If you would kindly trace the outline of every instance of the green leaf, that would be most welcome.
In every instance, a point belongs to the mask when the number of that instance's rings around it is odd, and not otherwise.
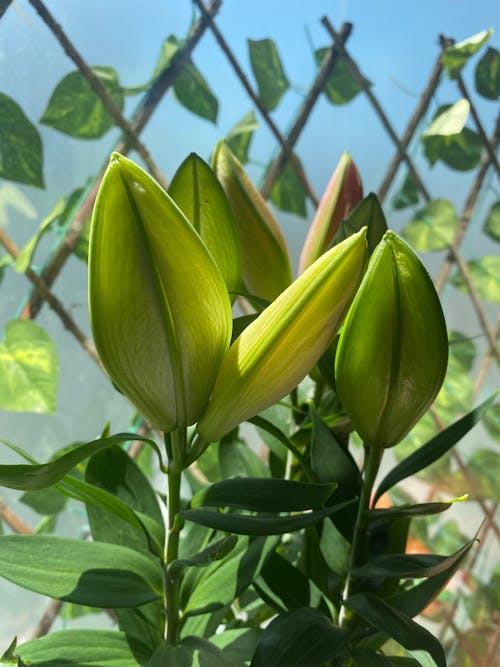
[[[446,667],[446,661],[443,649],[439,641],[427,630],[413,621],[407,616],[394,608],[381,599],[372,594],[360,593],[347,598],[346,605],[370,624],[396,641],[408,650],[421,649],[428,651],[439,667]]]
[[[328,78],[323,90],[327,98],[332,104],[337,105],[347,104],[363,90],[363,88],[353,74],[345,58],[340,56],[336,61],[331,73]],[[321,48],[315,51],[316,62],[319,67],[322,63],[328,50],[327,48]],[[368,85],[371,86],[371,82],[367,81]]]
[[[211,544],[204,550],[192,557],[184,559],[175,560],[169,565],[168,569],[170,572],[174,571],[181,570],[187,567],[205,567],[218,560],[225,558],[228,553],[233,550],[237,543],[238,539],[235,535],[229,535]]]
[[[180,517],[187,520],[220,530],[242,535],[276,535],[296,531],[319,522],[325,518],[345,508],[351,501],[322,509],[289,516],[270,516],[267,512],[261,515],[222,514],[214,511],[200,509],[184,510],[180,512]]]
[[[147,516],[156,524],[154,533],[161,556],[165,539],[164,523],[156,494],[148,480],[127,453],[117,446],[113,446],[93,455],[88,462],[85,472],[86,482],[110,493],[124,504],[128,509]],[[137,519],[132,527],[130,519],[117,518],[116,514],[104,507],[88,503],[87,512],[92,535],[95,540],[127,546],[139,551],[151,552],[148,534]]]
[[[21,250],[18,255],[15,262],[15,267],[16,271],[23,273],[28,269],[31,263],[32,257],[39,242],[42,237],[50,228],[53,224],[62,214],[65,208],[65,199],[60,197],[52,211],[49,214],[41,223],[36,233]]]
[[[461,370],[468,373],[472,370],[473,365],[477,355],[477,348],[473,340],[469,338],[464,334],[458,331],[449,331],[449,365],[456,366]]]
[[[466,371],[452,358],[451,363],[449,363],[444,383],[436,399],[434,406],[439,416],[444,423],[448,423],[460,415],[471,410],[473,403],[473,397],[474,391],[472,379],[470,373]]]
[[[479,449],[472,454],[467,463],[467,481],[471,483],[471,487],[470,491],[474,498],[478,496],[500,502],[500,490],[498,482],[500,471],[500,453],[489,449]]]
[[[319,611],[307,607],[288,612],[277,617],[265,628],[259,640],[251,663],[251,667],[281,667],[321,667],[327,661],[344,652],[349,636],[346,630],[333,625],[330,620]]]
[[[36,220],[37,216],[37,210],[33,205],[31,201],[20,188],[9,182],[2,182],[0,185],[0,226],[5,226],[9,224],[11,215],[11,211],[24,217],[30,220]]]
[[[254,131],[259,128],[259,123],[252,109],[232,128],[226,136],[225,141],[232,152],[242,164],[248,163],[248,156],[250,145]]]
[[[122,608],[114,610],[120,630],[126,633],[127,638],[146,644],[152,652],[163,641],[165,620],[165,609],[162,599],[158,599],[135,608]]]
[[[469,271],[471,280],[480,298],[490,302],[500,303],[500,256],[492,255],[490,256],[485,256],[480,259],[467,262],[467,267]],[[463,281],[461,274],[457,272],[453,277],[451,282],[459,289],[464,292],[468,291]]]
[[[25,411],[46,414],[54,414],[56,410],[56,393],[59,370],[56,347],[49,335],[40,326],[29,320],[12,320],[6,324],[4,341],[0,343],[0,405],[2,409],[19,412]]]
[[[450,79],[457,78],[468,59],[478,51],[489,38],[494,31],[491,29],[484,30],[460,42],[446,48],[441,55],[441,61]]]
[[[477,92],[487,99],[496,100],[500,97],[500,53],[496,48],[489,47],[477,65],[475,75],[475,83]]]
[[[89,246],[90,236],[91,223],[90,218],[84,223],[81,234],[79,236],[73,252],[79,259],[85,263],[88,263]]]
[[[470,545],[466,545],[450,556],[443,556],[432,554],[396,554],[384,555],[372,558],[369,562],[361,566],[352,568],[350,572],[356,576],[365,577],[390,577],[418,579],[432,577],[443,573],[451,568],[459,560],[461,560],[464,553],[464,549],[470,548]]]
[[[65,630],[51,633],[41,638],[29,641],[17,647],[16,654],[22,659],[23,664],[44,667],[67,667],[71,665],[86,667],[146,667],[149,661],[150,651],[141,643],[120,632],[104,630]]]
[[[113,125],[113,121],[100,99],[94,92],[89,84],[80,71],[76,70],[67,75],[58,83],[39,122],[77,139],[96,139],[102,137]],[[118,109],[122,112],[124,105],[124,97],[117,73],[112,67],[102,66],[91,67],[93,73],[104,87]]]
[[[475,426],[484,416],[495,400],[498,392],[494,392],[490,397],[469,413],[443,430],[431,440],[391,470],[384,478],[378,488],[374,498],[374,503],[389,489],[402,480],[415,474],[440,458]]]
[[[36,490],[46,488],[58,482],[79,463],[94,454],[111,446],[132,440],[140,440],[149,444],[157,451],[159,457],[161,457],[158,447],[153,441],[136,434],[118,434],[106,438],[102,438],[76,447],[47,463],[28,465],[23,464],[9,465],[0,465],[0,485],[21,490]],[[25,456],[21,449],[4,440],[0,441],[23,456]]]
[[[492,406],[485,415],[483,423],[484,426],[489,435],[496,440],[500,440],[500,404]]]
[[[368,227],[367,234],[368,249],[370,254],[373,252],[387,230],[387,225],[385,217],[377,197],[374,193],[370,193],[359,203],[346,219],[341,222],[338,232],[334,240],[334,245],[341,242],[364,227]]]
[[[43,176],[43,149],[40,136],[36,128],[25,115],[20,106],[11,98],[0,92],[0,177],[9,180],[30,185],[41,188],[45,188]]]
[[[218,101],[212,92],[208,84],[191,60],[186,60],[173,85],[176,100],[193,113],[214,123],[217,121],[218,109]],[[181,46],[179,40],[171,34],[163,43],[155,73],[155,77],[168,67]]]
[[[321,554],[329,568],[338,575],[344,576],[347,572],[351,547],[350,543],[331,521],[325,521],[323,524],[319,543]],[[352,527],[350,532],[352,535]]]
[[[48,536],[32,535],[6,535],[0,537],[0,569],[2,577],[22,587],[47,596],[76,603],[102,608],[129,607],[138,606],[155,599],[162,594],[162,572],[159,562],[150,557],[123,546]]]
[[[62,511],[65,507],[67,502],[67,498],[54,488],[50,488],[37,491],[29,491],[23,494],[19,501],[30,507],[36,512],[41,515],[56,515]]]
[[[223,479],[234,477],[250,477],[265,478],[270,476],[267,468],[265,464],[261,459],[247,444],[240,440],[230,441],[226,442],[224,438],[218,447],[219,463]]]
[[[165,642],[157,647],[148,664],[148,667],[192,667],[193,663],[193,656],[192,652],[188,647],[180,645],[174,646]]]
[[[495,241],[500,241],[500,201],[496,201],[492,206],[488,214],[484,224],[483,231],[488,235]]]
[[[459,221],[452,203],[445,199],[437,199],[430,202],[416,213],[410,223],[405,226],[402,233],[408,242],[417,250],[422,252],[442,250],[447,248],[454,240]]]
[[[483,146],[479,135],[465,126],[458,133],[450,133],[459,126],[463,120],[464,106],[458,108],[458,113],[454,114],[457,105],[443,105],[437,110],[432,125],[421,137],[425,154],[431,166],[438,160],[442,161],[453,169],[465,171],[475,168],[479,163]],[[436,127],[441,133],[435,132]],[[447,116],[451,112],[451,116]]]
[[[254,586],[264,601],[279,612],[283,612],[310,605],[310,581],[301,571],[282,556],[274,552],[267,560]]]
[[[370,510],[365,513],[369,522],[377,523],[387,521],[391,521],[397,517],[410,517],[427,516],[443,512],[447,510],[451,507],[452,501],[444,502],[422,503],[410,505],[403,505],[387,508]]]
[[[270,194],[270,198],[273,204],[280,210],[294,213],[301,217],[306,217],[306,193],[302,182],[297,173],[295,168],[288,162],[286,162],[278,178],[274,183]]]
[[[273,512],[301,511],[321,507],[337,486],[333,483],[316,484],[299,482],[281,479],[245,478],[226,480],[207,486],[195,495],[191,501],[191,508],[206,507],[227,507],[254,511]]]
[[[233,664],[236,664],[239,660],[242,664],[249,656],[253,655],[260,634],[256,629],[246,627],[227,630],[212,636],[209,641],[222,649],[224,655],[233,660]]]
[[[195,636],[189,636],[182,640],[181,645],[197,652],[198,660],[197,664],[203,667],[244,667],[244,663],[239,661],[235,661],[225,655],[223,651],[209,640]],[[177,667],[177,663],[172,663],[172,667]]]
[[[445,105],[439,108],[429,128],[424,132],[423,137],[440,136],[450,136],[458,134],[463,130],[468,118],[470,110],[470,102],[465,99],[461,99],[453,105]]]
[[[410,173],[408,172],[401,188],[394,196],[392,200],[392,206],[397,210],[403,209],[413,205],[418,204],[420,197],[418,188]]]
[[[206,613],[211,610],[223,607],[231,603],[248,588],[259,574],[262,567],[271,550],[275,549],[276,543],[274,539],[259,537],[255,539],[240,537],[236,547],[221,560],[216,561],[207,567],[196,571],[200,575],[191,590],[182,590],[186,582],[183,581],[181,589],[181,598],[184,614],[189,616]]]
[[[372,650],[364,647],[354,647],[349,650],[351,656],[354,661],[355,667],[421,667],[420,663],[410,658],[398,657],[391,657],[379,654]]]
[[[257,83],[260,99],[266,110],[271,111],[277,107],[283,95],[289,87],[289,82],[284,71],[276,45],[273,40],[268,38],[260,40],[247,40],[251,65],[253,73]]]

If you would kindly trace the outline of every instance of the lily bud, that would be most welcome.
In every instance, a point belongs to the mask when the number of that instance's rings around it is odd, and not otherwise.
[[[393,446],[403,439],[432,403],[437,395],[444,379],[447,363],[448,345],[445,321],[437,293],[425,268],[410,246],[393,232],[388,231],[373,254],[363,281],[350,309],[341,333],[336,359],[336,388],[354,427],[366,445],[384,448]]]
[[[252,183],[240,163],[225,143],[221,141],[217,144],[212,160],[215,173],[226,193],[234,213],[241,243],[244,287],[248,293],[268,301],[275,299],[292,281],[292,271],[286,242],[278,224],[259,192]]]
[[[201,438],[207,442],[213,442],[245,420],[254,416],[280,399],[295,388],[316,363],[328,346],[339,328],[360,283],[365,269],[367,258],[366,230],[362,230],[323,255],[279,296],[243,331],[230,348],[220,368],[209,405],[197,427]]]
[[[116,385],[154,426],[165,431],[197,421],[206,407],[220,363],[228,348],[231,332],[231,310],[226,288],[221,274],[201,238],[173,201],[152,178],[131,161],[114,153],[99,190],[92,218],[89,259],[89,302],[91,323],[95,344],[105,368]]]
[[[331,178],[323,195],[305,241],[302,251],[299,266],[299,275],[322,254],[330,248],[341,223],[362,199],[362,187],[360,175],[350,155],[344,152]]]
[[[168,193],[183,212],[202,238],[220,270],[224,278],[228,291],[234,294],[240,290],[242,278],[241,249],[236,224],[231,207],[221,185],[210,167],[197,154],[191,153],[178,169],[169,187]]]

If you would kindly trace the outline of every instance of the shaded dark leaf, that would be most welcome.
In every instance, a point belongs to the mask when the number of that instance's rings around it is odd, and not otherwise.
[[[477,92],[487,99],[496,100],[500,97],[500,53],[496,48],[489,47],[484,55],[478,63],[475,74],[475,83]]]
[[[280,210],[294,213],[302,217],[306,217],[306,193],[302,182],[293,166],[287,161],[278,178],[271,189],[270,198],[273,204]]]
[[[496,241],[500,241],[500,200],[494,203],[489,211],[483,227],[484,232],[494,240]]]
[[[420,198],[417,186],[410,173],[408,173],[400,190],[393,196],[392,203],[393,207],[398,210],[403,209],[418,203]]]
[[[331,73],[324,88],[324,92],[327,98],[332,104],[339,105],[346,104],[356,97],[363,89],[360,84],[354,76],[345,58],[339,57],[336,61]],[[324,59],[328,49],[322,48],[315,51],[316,63],[320,66]]]
[[[275,42],[271,39],[253,40],[247,39],[251,65],[257,84],[261,101],[266,110],[271,111],[277,107],[283,95],[289,87],[289,82],[284,71],[278,51]]]

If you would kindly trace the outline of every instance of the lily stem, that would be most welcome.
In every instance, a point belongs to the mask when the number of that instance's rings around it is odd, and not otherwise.
[[[361,489],[352,541],[347,574],[342,597],[342,604],[339,615],[339,625],[341,626],[345,624],[347,613],[345,602],[352,592],[353,578],[351,571],[359,562],[365,537],[366,523],[366,512],[369,508],[372,491],[375,480],[381,461],[383,449],[374,447],[367,447],[365,450],[365,459],[363,469],[363,475]]]
[[[179,547],[179,540],[182,523],[178,516],[180,509],[180,494],[182,473],[186,451],[187,437],[186,428],[180,428],[171,434],[170,444],[168,474],[168,529],[165,559],[165,589],[166,619],[167,623],[166,630],[166,638],[173,646],[178,642],[180,621],[179,598],[179,572],[169,570],[170,563],[178,559]]]

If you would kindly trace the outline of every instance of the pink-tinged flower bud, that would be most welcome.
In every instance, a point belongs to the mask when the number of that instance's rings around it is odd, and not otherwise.
[[[359,173],[352,159],[348,153],[344,152],[329,182],[321,200],[305,241],[301,255],[299,267],[299,274],[312,264],[316,259],[330,248],[341,223],[362,199],[362,186]]]
[[[219,366],[228,348],[231,332],[231,308],[223,278],[201,238],[173,201],[158,184],[133,162],[115,152],[100,187],[92,219],[89,260],[89,307],[94,340],[103,364],[115,384],[154,426],[166,432],[197,421],[206,407]]]
[[[433,402],[443,382],[447,366],[448,344],[445,322],[439,299],[427,271],[411,247],[393,232],[388,230],[373,254],[364,278],[347,316],[341,334],[336,357],[336,388],[354,427],[366,445],[385,448],[395,445],[402,440]]]
[[[235,217],[241,244],[243,271],[243,281],[245,292],[270,302],[292,283],[292,271],[286,242],[278,224],[259,192],[252,183],[240,163],[224,142],[219,142],[215,150],[212,160],[214,170],[225,191],[230,203]]]
[[[314,366],[335,335],[350,305],[362,278],[367,262],[366,229],[350,237],[322,256],[297,279],[248,326],[231,346],[220,368],[209,405],[198,425],[198,431],[202,439],[209,443],[215,441],[243,421],[254,416],[280,399],[292,390]]]

